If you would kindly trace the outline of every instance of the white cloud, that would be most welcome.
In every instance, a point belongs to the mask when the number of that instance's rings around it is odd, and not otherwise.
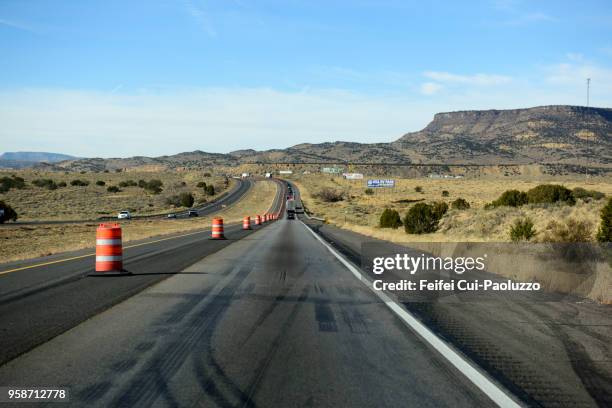
[[[8,27],[15,28],[21,30],[33,32],[37,32],[36,31],[32,26],[20,22],[3,19],[0,19],[0,25],[3,25]]]
[[[546,66],[544,68],[546,82],[557,87],[564,87],[584,89],[586,85],[586,79],[590,78],[593,92],[593,96],[612,92],[612,69],[595,64],[582,58],[578,59],[569,59],[573,62],[567,62]]]
[[[339,90],[319,90],[304,92],[285,92],[269,89],[188,89],[158,92],[122,93],[44,89],[36,89],[0,92],[0,135],[3,150],[47,150],[85,156],[102,156],[159,155],[198,149],[213,152],[224,152],[244,148],[266,149],[287,147],[298,143],[343,140],[362,142],[392,141],[407,131],[421,129],[431,118],[435,108],[419,101],[396,97],[375,97]]]
[[[482,73],[471,75],[460,75],[447,72],[429,71],[425,71],[424,76],[435,81],[445,83],[454,83],[470,85],[487,86],[504,84],[509,82],[513,79],[508,76],[501,75],[481,74]]]
[[[433,82],[426,82],[421,85],[421,93],[425,95],[431,95],[435,94],[440,91],[443,87],[443,86],[437,83]]]

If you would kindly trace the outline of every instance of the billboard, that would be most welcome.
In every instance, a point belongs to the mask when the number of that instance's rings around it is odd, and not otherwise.
[[[393,188],[395,185],[395,180],[389,179],[375,179],[373,180],[368,180],[367,183],[367,187],[370,188]]]
[[[364,178],[363,174],[359,173],[343,173],[343,177],[348,180],[359,180]]]
[[[338,167],[325,167],[320,170],[324,173],[334,174],[338,174],[342,173],[343,169]]]

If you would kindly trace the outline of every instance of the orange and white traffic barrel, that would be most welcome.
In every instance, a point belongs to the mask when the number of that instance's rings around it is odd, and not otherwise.
[[[245,216],[243,219],[243,230],[249,230],[251,229],[250,222],[250,218],[249,216]]]
[[[260,215],[256,215],[255,218],[255,225],[261,225],[261,217]]]
[[[261,222],[263,225],[266,221],[266,217],[264,213],[261,217]]]
[[[124,273],[123,269],[122,254],[122,231],[119,224],[100,224],[96,232],[96,257],[95,268],[96,274],[103,274]]]
[[[224,233],[223,218],[213,218],[212,223],[212,239],[225,239]]]

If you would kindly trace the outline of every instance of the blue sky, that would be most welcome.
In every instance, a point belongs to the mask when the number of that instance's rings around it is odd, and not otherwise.
[[[302,143],[341,140],[368,142],[394,140],[406,132],[423,128],[436,112],[467,109],[519,108],[545,104],[585,104],[585,78],[592,77],[592,105],[612,107],[612,4],[608,1],[527,1],[509,0],[461,2],[453,1],[225,1],[179,0],[140,1],[66,1],[0,0],[0,137],[3,141],[0,150],[48,150],[87,156],[161,155],[197,149],[222,153],[241,148],[265,149]]]

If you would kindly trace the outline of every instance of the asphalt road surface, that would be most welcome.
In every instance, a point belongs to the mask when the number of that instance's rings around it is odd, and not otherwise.
[[[166,280],[101,313],[0,368],[0,384],[49,384],[70,387],[71,403],[76,406],[232,406],[255,407],[319,406],[382,406],[457,407],[492,406],[491,402],[461,374],[416,336],[365,286],[350,273],[299,221],[281,220],[205,258]]]
[[[118,277],[94,277],[88,276],[94,269],[94,257],[91,249],[4,265],[0,269],[0,364],[5,362],[71,328],[83,321],[155,283],[167,278],[208,255],[252,233],[242,230],[242,225],[228,225],[225,229],[226,240],[211,240],[209,229],[127,243],[124,247],[124,268],[133,275]],[[283,206],[284,184],[279,188],[272,207],[278,209]]]

